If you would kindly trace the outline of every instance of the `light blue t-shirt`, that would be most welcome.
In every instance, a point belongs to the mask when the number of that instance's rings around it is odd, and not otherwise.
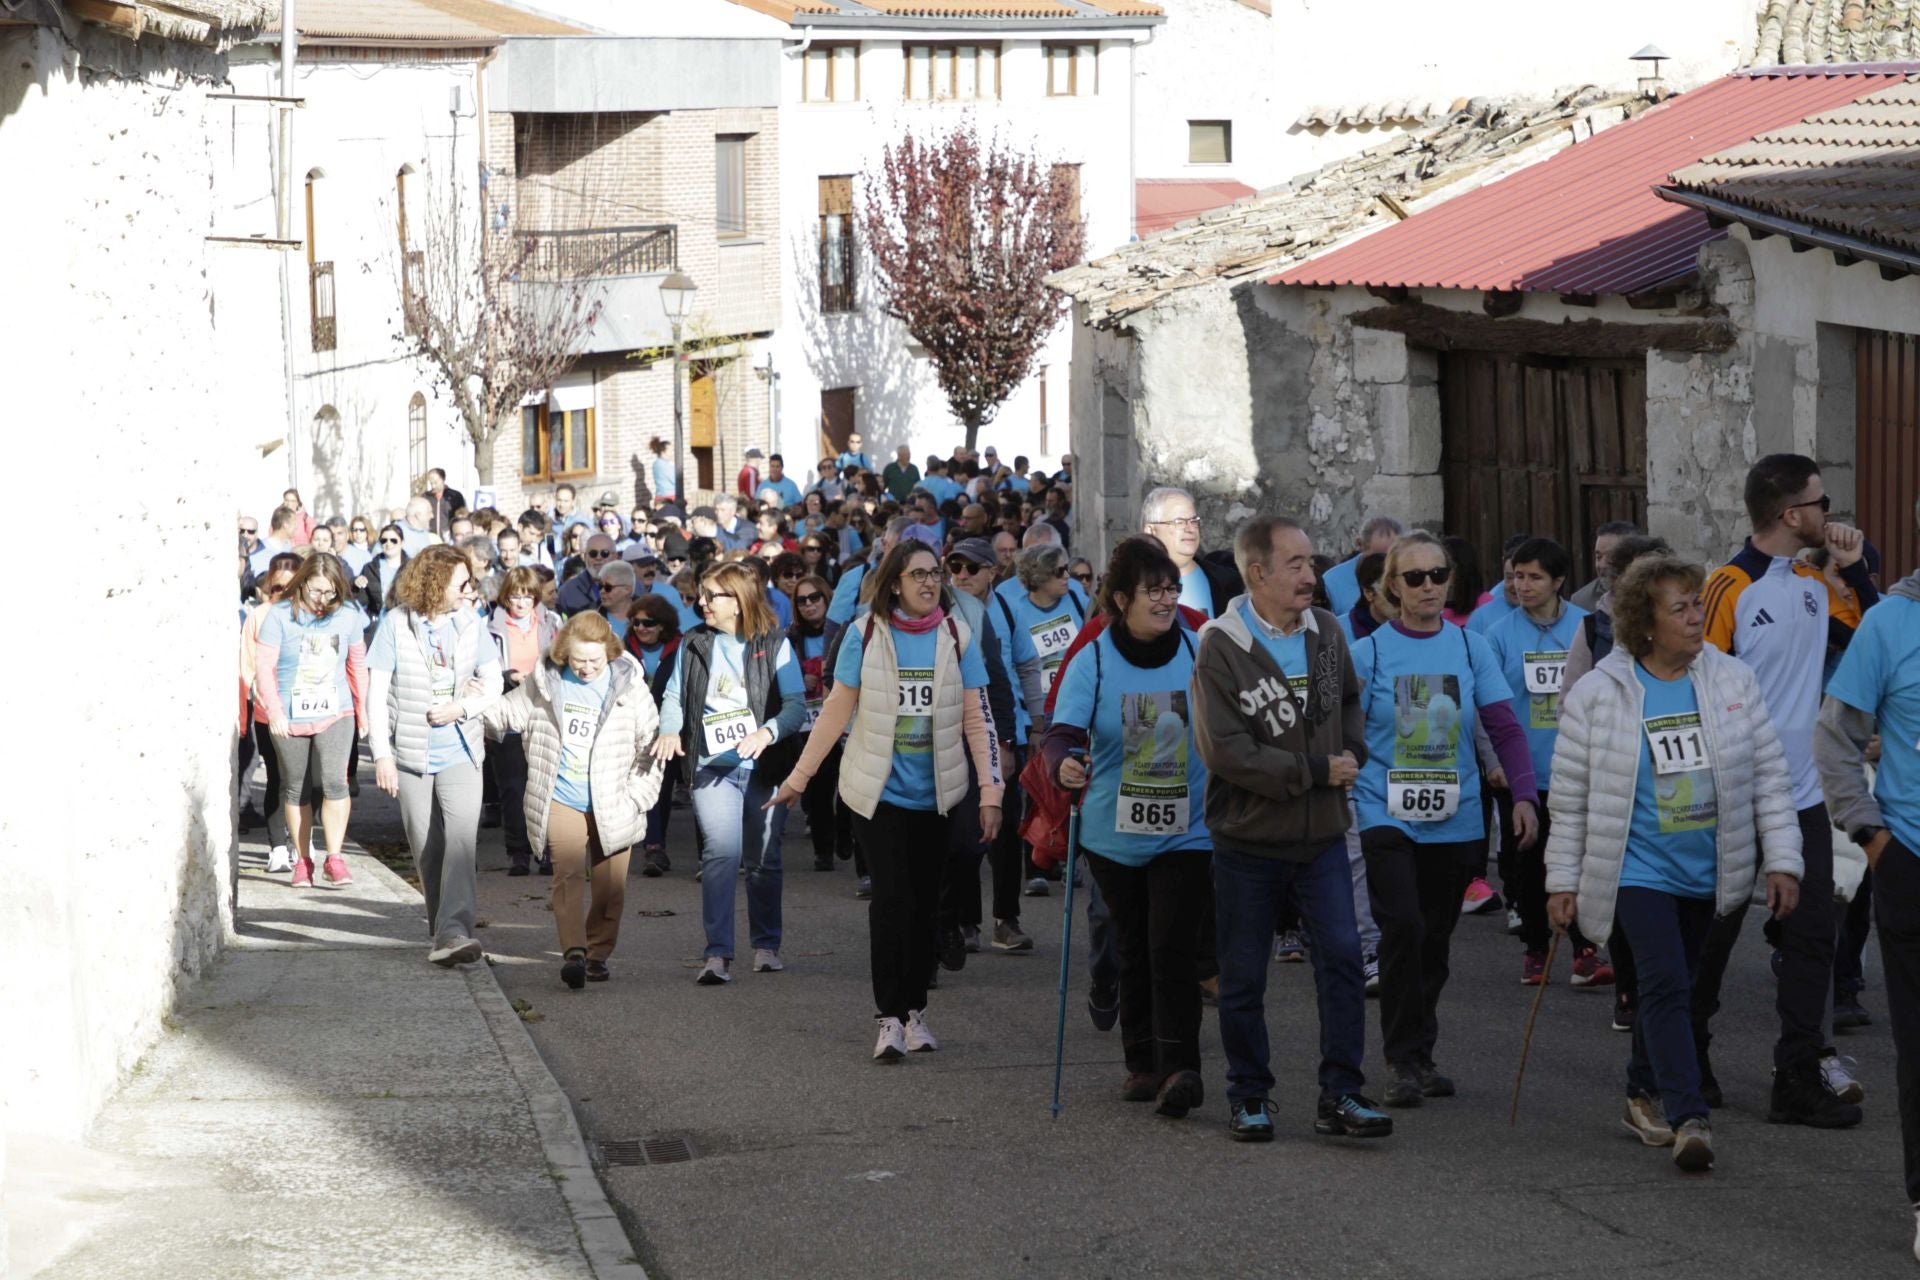
[[[353,645],[361,640],[366,620],[357,608],[344,604],[326,618],[316,618],[304,609],[296,612],[288,601],[272,605],[260,625],[259,642],[277,647],[276,684],[284,712],[291,725],[311,725],[354,714],[347,674],[347,657]]]
[[[849,565],[843,573],[835,587],[827,612],[827,620],[843,627],[852,620],[858,610],[861,586],[871,565],[863,561]]]
[[[420,530],[403,521],[399,526],[403,549],[409,557],[417,555],[428,547],[436,544],[440,541],[431,530]]]
[[[1514,610],[1515,606],[1507,603],[1503,589],[1496,588],[1488,602],[1476,608],[1468,618],[1465,629],[1476,634],[1484,635]]]
[[[937,809],[933,737],[934,681],[938,639],[937,631],[914,635],[893,627],[892,631],[899,681],[892,762],[880,799],[899,808],[925,811]],[[834,667],[834,682],[859,689],[865,630],[864,624],[847,632]],[[959,668],[963,689],[973,690],[985,687],[988,675],[977,644],[971,638],[960,653]]]
[[[1290,690],[1304,710],[1308,685],[1308,676],[1305,643],[1306,629],[1303,625],[1287,636],[1270,635],[1249,601],[1243,600],[1240,605],[1240,614],[1254,640],[1264,649],[1287,678]]]
[[[1551,763],[1558,732],[1562,688],[1568,653],[1588,611],[1566,602],[1558,619],[1550,626],[1539,625],[1525,609],[1513,609],[1484,633],[1512,693],[1512,708],[1527,737],[1537,788],[1543,794],[1551,789]]]
[[[1357,578],[1358,557],[1352,557],[1335,565],[1324,574],[1322,581],[1333,613],[1338,617],[1346,616],[1359,601],[1362,593]]]
[[[1444,622],[1439,631],[1416,638],[1389,622],[1353,646],[1352,655],[1365,713],[1369,758],[1354,787],[1361,830],[1391,826],[1421,843],[1466,842],[1486,837],[1480,805],[1481,777],[1473,741],[1479,708],[1510,700],[1510,693],[1490,647],[1481,637]]]
[[[662,496],[678,496],[677,474],[674,464],[663,455],[655,457],[649,465],[650,483],[653,494],[656,499]]]
[[[346,566],[351,576],[358,576],[372,559],[375,548],[349,543],[339,554],[342,561]]]
[[[610,670],[604,670],[591,682],[582,681],[568,668],[562,671],[556,702],[561,733],[561,753],[553,795],[556,802],[583,813],[591,811],[591,792],[589,765],[591,750],[603,714],[610,683]]]
[[[1900,595],[1890,595],[1866,612],[1826,690],[1828,696],[1878,719],[1882,751],[1873,788],[1886,827],[1910,853],[1920,854],[1920,716],[1920,603]]]
[[[647,588],[644,583],[639,584],[637,595],[656,595],[672,604],[678,613],[682,632],[686,632],[702,624],[703,619],[688,603],[662,572],[657,576],[651,588]]]
[[[920,486],[935,497],[937,505],[942,506],[957,497],[964,491],[962,486],[954,482],[944,475],[930,475],[923,478]]]
[[[630,627],[629,619],[608,614],[606,618],[617,640],[623,647]]]
[[[1197,610],[1209,618],[1213,618],[1213,595],[1210,582],[1200,565],[1196,562],[1181,576],[1179,605]]]
[[[755,762],[741,759],[736,745],[760,727],[770,728],[778,742],[778,723],[761,724],[758,718],[762,708],[751,706],[744,671],[745,644],[739,637],[715,631],[702,722],[693,731],[699,768],[752,769]],[[689,649],[683,641],[660,705],[660,733],[664,736],[680,736],[684,722],[681,682]],[[775,683],[783,703],[804,700],[804,683],[791,645],[782,637],[775,660]]]
[[[772,489],[778,494],[780,503],[783,508],[801,505],[802,493],[793,480],[783,474],[779,479],[765,479],[758,485],[757,493]]]
[[[424,625],[427,641],[425,656],[428,671],[436,686],[450,697],[458,697],[457,673],[454,669],[457,633],[454,614]],[[395,610],[384,615],[368,651],[368,669],[392,673],[397,670],[399,634],[410,629],[404,620],[409,616]],[[472,757],[456,723],[438,726],[429,725],[427,774],[435,774]],[[411,634],[403,643],[414,643]]]
[[[1637,788],[1619,885],[1652,889],[1686,898],[1715,898],[1717,873],[1717,804],[1711,765],[1690,675],[1669,682],[1651,675],[1636,660],[1632,667],[1644,691]]]
[[[665,644],[657,644],[650,646],[639,646],[639,656],[645,676],[650,680],[656,673],[663,654],[665,650]]]
[[[1091,780],[1079,823],[1082,843],[1096,853],[1129,866],[1144,866],[1162,853],[1212,847],[1204,816],[1206,769],[1193,743],[1189,703],[1194,651],[1192,636],[1183,631],[1178,653],[1162,667],[1144,670],[1124,660],[1108,632],[1104,630],[1064,671],[1056,699],[1054,721],[1089,731]]]

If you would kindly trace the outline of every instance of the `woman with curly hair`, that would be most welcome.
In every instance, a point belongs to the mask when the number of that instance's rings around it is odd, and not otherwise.
[[[484,738],[482,716],[502,694],[500,654],[473,606],[477,589],[469,556],[455,548],[436,544],[415,555],[394,585],[391,608],[380,620],[368,656],[371,683],[368,720],[378,787],[400,800],[402,821],[426,898],[432,943],[428,960],[443,967],[480,960],[484,951],[474,937],[476,848],[483,789]]]

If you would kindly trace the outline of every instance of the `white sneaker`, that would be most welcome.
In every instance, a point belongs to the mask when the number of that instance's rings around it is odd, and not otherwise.
[[[292,871],[292,857],[290,849],[284,845],[275,845],[270,849],[267,870],[270,874]]]
[[[1863,1101],[1865,1096],[1864,1086],[1852,1076],[1849,1067],[1858,1065],[1854,1058],[1830,1050],[1820,1056],[1819,1065],[1822,1081],[1827,1091],[1842,1102],[1857,1104]]]
[[[928,1052],[937,1050],[939,1046],[924,1018],[924,1010],[911,1010],[904,1028],[906,1043],[910,1052]]]
[[[1368,954],[1363,957],[1363,981],[1364,993],[1369,996],[1378,996],[1380,988],[1380,968],[1377,954]]]
[[[777,952],[769,949],[755,949],[753,956],[753,971],[757,973],[783,971],[784,967]]]
[[[428,957],[430,962],[441,967],[450,967],[480,961],[484,955],[483,945],[471,937],[431,948]]]
[[[717,985],[729,983],[731,979],[729,962],[723,957],[708,957],[695,981],[700,985]]]
[[[899,1019],[890,1017],[883,1017],[878,1020],[878,1036],[873,1055],[874,1061],[886,1063],[898,1062],[908,1052],[905,1032]]]

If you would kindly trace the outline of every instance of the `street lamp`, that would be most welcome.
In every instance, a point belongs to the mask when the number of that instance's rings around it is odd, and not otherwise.
[[[693,279],[676,269],[661,281],[660,292],[664,310],[671,325],[674,351],[673,374],[674,400],[674,446],[677,486],[683,512],[690,509],[687,499],[688,484],[684,446],[683,408],[681,381],[681,347],[682,325],[691,307],[697,286]]]

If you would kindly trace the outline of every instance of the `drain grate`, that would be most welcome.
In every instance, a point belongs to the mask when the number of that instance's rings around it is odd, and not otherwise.
[[[639,1166],[687,1162],[694,1158],[693,1150],[684,1138],[666,1137],[661,1138],[606,1140],[600,1142],[599,1147],[603,1161],[609,1166]]]

